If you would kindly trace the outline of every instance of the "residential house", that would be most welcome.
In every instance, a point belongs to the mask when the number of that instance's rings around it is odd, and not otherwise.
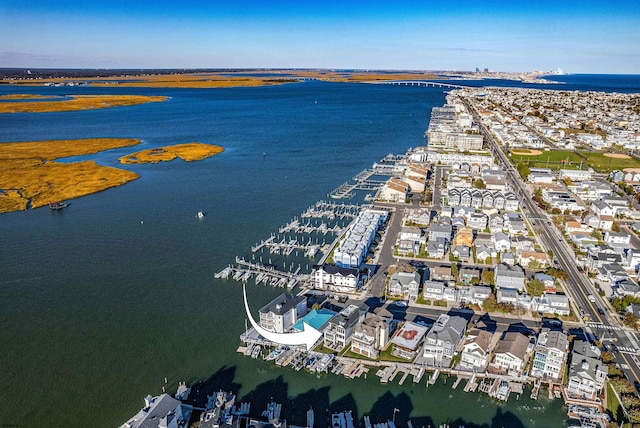
[[[482,305],[484,302],[492,293],[491,287],[487,286],[479,285],[471,286],[471,296],[470,303],[478,305]]]
[[[532,376],[539,377],[545,379],[552,379],[556,381],[562,381],[564,373],[568,344],[568,340],[567,335],[560,331],[552,331],[547,328],[543,328],[538,337],[534,352],[534,357],[531,372]]]
[[[409,184],[397,178],[390,178],[385,184],[382,188],[378,194],[378,198],[384,201],[399,202],[403,202],[408,199],[411,192],[411,188]]]
[[[491,257],[496,254],[495,249],[492,248],[485,244],[480,244],[476,246],[476,263],[481,263],[485,262],[486,259]]]
[[[444,364],[448,365],[455,352],[458,345],[462,339],[466,330],[467,321],[463,318],[458,316],[452,316],[445,314],[441,314],[425,337],[423,349],[423,357],[427,360],[430,365],[438,366]]]
[[[473,328],[468,334],[462,348],[460,365],[462,369],[477,370],[482,371],[486,367],[490,353],[490,346],[493,334],[487,331],[475,328]]]
[[[475,278],[478,282],[480,279],[480,272],[478,269],[474,268],[462,268],[459,272],[459,281],[464,284],[470,284]]]
[[[510,192],[506,192],[505,196],[504,209],[507,211],[517,211],[519,208],[519,203],[518,198],[514,193]]]
[[[407,321],[399,328],[393,336],[390,342],[393,346],[391,354],[397,357],[411,361],[413,361],[417,355],[423,339],[428,330],[427,326]]]
[[[608,372],[608,368],[600,359],[601,353],[600,349],[596,346],[581,340],[574,340],[569,367],[568,380],[565,390],[569,397],[578,399],[595,400],[598,394],[603,389]]]
[[[342,351],[350,340],[357,324],[363,321],[365,313],[361,311],[356,305],[349,305],[329,320],[329,322],[323,331],[325,347],[337,351]]]
[[[614,289],[614,297],[626,297],[624,296],[640,297],[640,286],[637,284],[627,279],[615,283]]]
[[[497,214],[492,214],[490,217],[488,226],[491,234],[494,234],[498,232],[502,232],[503,230],[503,224],[504,222],[503,217]]]
[[[380,350],[384,349],[389,341],[390,328],[390,318],[386,318],[372,313],[366,313],[364,318],[360,323],[356,325],[355,329],[351,337],[351,352],[373,359],[377,358]]]
[[[505,252],[500,254],[500,259],[503,265],[504,264],[510,266],[514,266],[516,262],[515,260],[515,256],[510,252]]]
[[[629,249],[627,252],[626,256],[628,256],[624,260],[625,264],[628,268],[633,270],[635,272],[639,271],[638,270],[638,265],[640,265],[640,250],[634,249]]]
[[[423,283],[423,297],[428,300],[443,300],[444,292],[446,285],[444,282],[438,281],[432,281],[430,280]]]
[[[447,224],[439,223],[431,223],[427,229],[429,241],[434,241],[438,238],[444,239],[450,243],[452,234],[452,229],[451,225]]]
[[[452,246],[451,253],[452,255],[459,260],[464,263],[466,263],[470,261],[471,255],[471,248],[467,246],[463,245],[457,245],[453,247]]]
[[[149,394],[145,399],[145,407],[120,427],[121,428],[176,428],[189,426],[189,422],[193,411],[193,406],[184,403],[166,393],[153,397]]]
[[[616,213],[615,209],[605,202],[601,200],[597,200],[591,204],[591,208],[595,214],[599,217],[606,216],[614,217]]]
[[[534,274],[533,278],[543,283],[545,288],[545,292],[549,294],[554,294],[557,290],[555,283],[555,279],[551,276],[543,272],[539,272]]]
[[[467,225],[474,230],[483,231],[487,227],[488,223],[488,218],[485,214],[479,213],[471,213],[468,217]]]
[[[497,295],[497,303],[502,304],[510,304],[514,306],[514,307],[518,305],[518,301],[519,297],[518,291],[511,289],[498,289],[496,293]]]
[[[437,266],[431,270],[431,279],[435,281],[454,281],[455,279],[452,273],[450,266]]]
[[[568,297],[563,294],[546,294],[546,293],[541,296],[533,299],[532,308],[534,310],[541,314],[544,313],[548,313],[560,315],[570,315],[570,306]]]
[[[359,269],[355,268],[346,268],[324,263],[323,265],[314,265],[311,276],[314,288],[320,290],[328,290],[337,293],[356,293],[360,283],[360,276]]]
[[[391,275],[388,286],[388,296],[393,297],[399,297],[405,300],[415,300],[417,297],[419,292],[420,278],[420,274],[417,272],[396,272]]]
[[[520,376],[524,369],[527,357],[527,349],[529,345],[529,339],[521,333],[517,332],[510,332],[508,331],[504,333],[503,337],[498,343],[494,351],[494,359],[491,365],[493,368],[506,373],[511,376]]]
[[[494,282],[497,289],[511,289],[521,291],[525,289],[524,283],[525,275],[523,269],[518,266],[510,266],[502,262],[501,264],[497,265],[494,271]]]
[[[307,313],[307,296],[298,296],[284,293],[277,297],[259,310],[260,320],[259,322],[260,326],[269,331],[279,333],[287,332],[297,321]]]
[[[534,267],[545,267],[548,263],[548,258],[547,254],[541,252],[533,251],[523,251],[518,254],[518,262],[523,268]]]
[[[426,248],[427,256],[430,258],[434,258],[441,259],[445,256],[447,249],[447,241],[443,238],[438,238],[434,240],[430,240],[427,244]]]
[[[502,252],[510,250],[511,244],[510,237],[506,234],[501,232],[497,232],[491,236],[491,240],[493,244],[496,251],[498,252]]]

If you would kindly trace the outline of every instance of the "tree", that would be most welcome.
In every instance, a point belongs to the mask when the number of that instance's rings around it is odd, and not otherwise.
[[[545,273],[551,276],[555,279],[557,280],[561,280],[565,281],[568,280],[568,274],[564,271],[560,269],[552,267],[549,267],[546,271]]]
[[[486,185],[484,181],[480,178],[478,178],[473,180],[472,185],[474,188],[481,189],[486,189]]]
[[[634,329],[638,329],[639,327],[639,317],[634,314],[630,312],[626,312],[623,319],[623,323],[627,326]]]
[[[613,222],[612,225],[611,230],[614,232],[620,232],[620,224],[617,222]]]
[[[488,312],[494,312],[497,308],[497,301],[495,296],[492,292],[484,301],[482,305],[484,310]]]
[[[542,281],[535,279],[533,279],[527,282],[527,290],[530,295],[537,296],[535,297],[541,296],[545,289],[545,285]]]
[[[452,275],[457,282],[458,278],[459,271],[457,263],[456,264],[455,262],[451,264],[451,271]]]
[[[530,167],[523,163],[519,163],[521,164],[518,164],[517,169],[518,173],[520,174],[523,179],[527,179],[527,178],[531,172]]]
[[[489,269],[484,269],[481,275],[482,282],[487,283],[485,284],[493,285],[494,283],[494,274],[493,270]]]

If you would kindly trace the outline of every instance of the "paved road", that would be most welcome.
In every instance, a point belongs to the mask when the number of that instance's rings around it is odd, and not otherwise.
[[[532,199],[519,175],[490,133],[483,124],[477,112],[466,99],[462,99],[472,113],[499,164],[507,174],[507,177],[514,186],[523,208],[528,218],[538,226],[537,230],[544,246],[552,251],[554,255],[554,259],[569,276],[567,283],[566,291],[570,298],[589,315],[591,321],[587,326],[597,337],[616,342],[615,360],[622,368],[626,376],[632,381],[640,381],[640,364],[639,355],[640,343],[634,333],[620,326],[618,319],[609,315],[600,315],[597,309],[607,307],[598,294],[590,279],[583,273],[578,270],[573,250],[568,246],[556,228],[544,213]],[[594,295],[595,303],[589,300],[588,295]]]

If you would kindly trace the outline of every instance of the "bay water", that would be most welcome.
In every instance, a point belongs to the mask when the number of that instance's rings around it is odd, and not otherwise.
[[[245,321],[240,284],[212,278],[238,256],[252,257],[249,248],[360,171],[389,153],[404,153],[407,148],[423,145],[431,108],[445,103],[443,89],[379,85],[306,82],[297,84],[251,88],[207,89],[58,88],[2,86],[0,94],[21,93],[56,95],[120,93],[169,96],[168,102],[81,112],[0,115],[0,142],[101,137],[141,138],[141,145],[72,159],[94,159],[100,164],[133,170],[142,177],[123,186],[74,200],[68,208],[56,212],[46,208],[0,215],[0,423],[4,426],[66,426],[117,427],[142,407],[145,395],[174,392],[179,382],[187,381],[196,397],[222,388],[234,390],[240,400],[251,400],[253,413],[258,413],[271,398],[284,402],[283,417],[302,425],[307,408],[314,406],[317,426],[325,426],[325,411],[353,409],[355,418],[368,414],[375,423],[394,417],[402,427],[410,417],[416,427],[446,423],[477,427],[566,427],[566,410],[560,401],[541,398],[535,403],[524,396],[500,405],[484,395],[452,390],[446,378],[427,388],[425,384],[381,385],[372,372],[367,379],[349,380],[329,374],[318,377],[250,359],[236,352]],[[224,146],[223,154],[198,162],[176,161],[151,165],[120,165],[117,157],[142,149],[196,141]],[[254,311],[283,291],[250,283],[247,291]],[[202,221],[195,217],[200,209],[207,214]]]

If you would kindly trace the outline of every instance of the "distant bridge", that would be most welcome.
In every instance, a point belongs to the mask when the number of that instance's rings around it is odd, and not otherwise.
[[[364,82],[362,83],[379,84],[398,85],[411,86],[434,87],[444,88],[463,89],[469,88],[470,87],[446,83],[428,81],[408,80],[399,81],[397,80],[391,80],[389,81],[378,81]]]

